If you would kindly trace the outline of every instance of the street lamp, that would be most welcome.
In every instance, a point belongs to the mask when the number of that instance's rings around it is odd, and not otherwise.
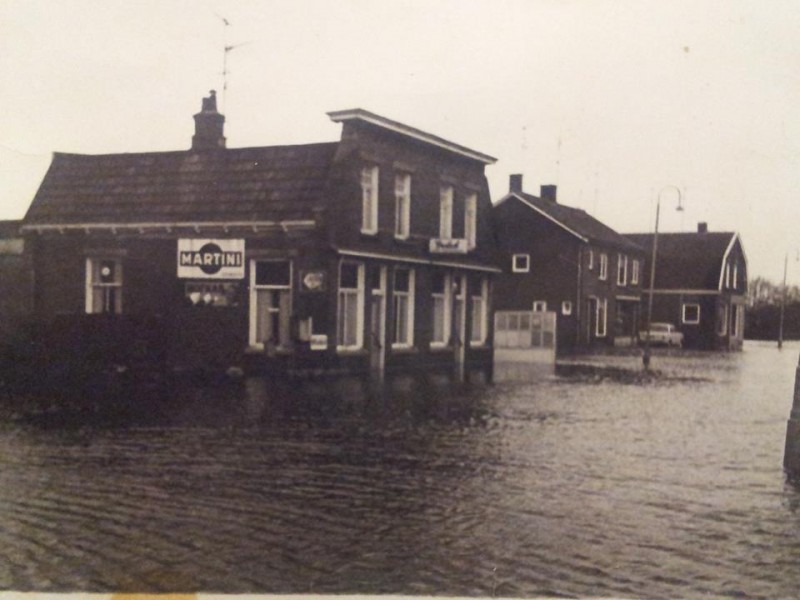
[[[660,203],[662,194],[667,190],[674,189],[678,194],[678,203],[676,210],[679,212],[683,211],[681,190],[677,186],[669,185],[660,190],[657,197],[655,223],[652,247],[650,271],[649,290],[647,318],[644,349],[642,357],[643,366],[645,370],[649,370],[650,360],[650,345],[653,298],[654,294],[654,282],[656,270],[656,261],[658,242],[658,231],[660,211]]]

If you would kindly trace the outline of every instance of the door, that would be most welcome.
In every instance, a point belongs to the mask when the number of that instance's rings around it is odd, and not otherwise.
[[[387,269],[384,265],[373,271],[370,280],[371,295],[370,326],[370,368],[373,378],[382,383],[385,369],[386,323],[386,287]]]

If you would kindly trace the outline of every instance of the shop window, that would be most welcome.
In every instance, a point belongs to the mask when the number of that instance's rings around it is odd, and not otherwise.
[[[87,258],[86,267],[86,313],[101,313],[120,314],[122,310],[122,267],[121,260],[112,258],[93,258]]]
[[[468,196],[465,200],[465,215],[464,233],[468,249],[473,249],[476,247],[477,227],[477,195],[473,193]]]
[[[530,271],[530,254],[514,254],[512,257],[512,272],[517,273],[526,273]]]
[[[343,261],[340,265],[337,316],[337,336],[339,349],[360,349],[363,345],[364,285],[364,265],[360,263]]]
[[[453,200],[453,186],[443,186],[440,190],[440,220],[439,237],[444,240],[452,239]]]
[[[192,306],[228,307],[237,305],[237,284],[230,282],[189,281],[185,283],[185,296],[189,304]]]
[[[394,270],[393,303],[394,324],[392,342],[393,347],[413,347],[414,298],[414,270],[404,268],[398,268]]]
[[[452,287],[451,276],[443,272],[434,272],[433,276],[432,287],[433,317],[433,327],[431,345],[434,346],[445,347],[450,341],[450,337],[452,326],[451,322],[452,302]]]
[[[290,320],[291,316],[291,280],[292,270],[290,261],[282,260],[252,260],[250,267],[250,346],[269,349],[280,348],[288,348],[291,342]]]
[[[362,221],[361,232],[367,234],[375,234],[378,230],[378,209],[379,187],[379,170],[377,166],[372,166],[362,169],[361,178],[362,202]]]
[[[399,174],[395,176],[395,236],[400,239],[407,239],[410,233],[410,216],[411,194],[411,176],[408,174]]]
[[[682,305],[682,323],[687,324],[699,324],[700,320],[700,305],[695,303],[686,303]]]
[[[472,319],[471,326],[470,344],[475,346],[485,344],[487,339],[488,305],[488,281],[482,278],[479,289],[479,294],[476,294],[471,297],[471,315]]]

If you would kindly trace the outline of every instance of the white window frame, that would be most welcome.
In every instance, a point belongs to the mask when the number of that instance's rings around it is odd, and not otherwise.
[[[741,337],[742,328],[744,325],[744,314],[745,309],[744,305],[739,304],[735,304],[733,307],[733,323],[732,330],[731,334],[733,338],[738,339]]]
[[[717,334],[720,336],[725,336],[728,332],[728,322],[730,318],[728,305],[720,305],[721,311],[717,325]]]
[[[414,347],[415,285],[415,270],[412,268],[403,267],[394,269],[392,284],[392,312],[393,316],[392,333],[392,347],[397,349],[410,348]],[[406,317],[408,325],[408,339],[400,341],[396,341],[398,336],[398,330],[399,322],[397,312],[397,299],[402,298],[407,298],[406,307]],[[396,288],[396,273],[401,270],[408,271],[408,291],[398,291]]]
[[[442,307],[442,321],[444,340],[439,340],[432,339],[430,345],[433,348],[441,348],[446,347],[450,344],[452,335],[452,305],[453,283],[452,273],[443,273],[443,288],[442,292],[432,292],[432,315],[435,320],[436,316],[436,300],[440,300]],[[431,336],[433,336],[435,329],[432,322]]]
[[[681,321],[684,324],[696,325],[700,323],[701,315],[701,308],[699,303],[691,302],[683,303],[682,302]],[[696,307],[697,313],[696,319],[692,320],[687,320],[686,310],[690,307]]]
[[[538,300],[533,302],[532,309],[533,312],[546,312],[547,310],[547,301]]]
[[[738,286],[738,262],[734,262],[733,265],[733,288],[737,288]]]
[[[608,255],[605,253],[601,253],[599,259],[599,273],[598,278],[601,280],[607,280],[608,262]]]
[[[562,315],[567,316],[573,315],[572,314],[573,306],[571,301],[567,300],[563,301],[562,302],[561,307],[561,311]]]
[[[98,255],[86,258],[85,285],[85,312],[89,314],[103,313],[108,314],[121,314],[123,309],[122,297],[123,281],[123,267],[121,258]],[[113,262],[115,279],[113,282],[105,283],[95,280],[95,265],[99,269],[99,264],[106,261]],[[95,306],[94,291],[103,290],[103,306]],[[116,290],[113,307],[108,306],[110,299],[106,292],[108,290]]]
[[[470,346],[481,346],[485,345],[488,337],[488,279],[482,278],[479,288],[480,292],[476,295],[472,295],[471,300],[471,309],[472,325],[470,335]]]
[[[594,268],[594,251],[591,249],[589,249],[588,254],[588,270],[593,270]]]
[[[453,186],[449,185],[445,185],[440,188],[440,208],[439,239],[448,240],[452,239],[453,209]]]
[[[361,174],[362,206],[362,217],[361,232],[365,234],[373,235],[378,232],[378,209],[379,187],[379,168],[375,165],[363,167]]]
[[[293,265],[292,261],[285,259],[250,259],[249,292],[249,321],[248,342],[250,347],[260,349],[264,349],[264,342],[257,340],[258,330],[258,291],[270,290],[289,291],[289,314],[286,318],[290,317],[294,300],[292,287],[293,275]],[[289,263],[289,285],[256,285],[256,275],[257,263],[276,262]],[[280,310],[280,305],[276,310]]]
[[[337,351],[350,351],[362,349],[364,344],[364,318],[365,296],[365,268],[364,263],[356,261],[342,260],[338,264],[337,284],[336,340],[337,344]],[[340,330],[340,322],[342,315],[343,304],[342,299],[343,295],[351,297],[355,294],[356,302],[355,342],[352,344],[343,344],[339,334]],[[341,284],[341,276],[342,266],[346,264],[357,266],[357,288],[343,288]]]
[[[608,303],[607,299],[600,300],[598,299],[596,303],[596,312],[595,319],[596,325],[595,332],[595,336],[599,338],[606,337],[607,333],[607,322],[608,312],[607,307]],[[602,313],[602,321],[600,318]]]
[[[411,194],[411,175],[407,173],[399,173],[395,175],[395,237],[398,239],[407,239],[410,234],[410,216]]]
[[[512,254],[512,272],[517,273],[526,273],[530,272],[530,254]],[[524,259],[524,266],[518,266],[517,261],[519,259]]]
[[[632,260],[631,285],[638,285],[639,283],[640,262],[637,258]]]
[[[725,268],[725,288],[730,288],[730,263],[726,261]]]
[[[465,198],[464,205],[465,206],[464,213],[464,235],[466,239],[467,249],[473,249],[476,247],[477,233],[477,194],[471,193]]]
[[[617,286],[627,286],[628,257],[626,255],[618,254],[617,275]]]

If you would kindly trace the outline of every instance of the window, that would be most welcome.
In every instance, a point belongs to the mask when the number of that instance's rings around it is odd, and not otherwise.
[[[512,272],[519,273],[526,273],[530,271],[530,258],[529,254],[514,254],[512,258]]]
[[[593,271],[594,267],[594,251],[590,249],[588,252],[588,269]]]
[[[608,258],[606,253],[600,254],[599,269],[599,276],[598,276],[600,280],[606,280],[607,278],[608,262]]]
[[[101,313],[120,314],[122,310],[122,269],[121,260],[110,258],[88,258],[86,264],[86,298],[85,307],[87,313]]]
[[[447,240],[452,239],[453,196],[453,190],[452,186],[445,186],[440,189],[440,219],[439,238]]]
[[[738,263],[734,263],[733,266],[733,283],[732,287],[737,289],[738,285]]]
[[[465,213],[464,236],[465,236],[468,250],[476,247],[477,225],[477,194],[470,194],[465,200]]]
[[[628,257],[618,253],[617,272],[617,285],[622,286],[628,285],[627,284]]]
[[[337,343],[339,349],[360,349],[363,345],[364,283],[364,265],[361,263],[342,261],[339,267],[339,283],[337,317]]]
[[[631,285],[638,285],[639,281],[639,276],[640,264],[639,260],[634,259],[632,262]]]
[[[408,238],[410,231],[411,178],[410,174],[399,174],[395,176],[395,237],[402,239]]]
[[[572,302],[570,301],[563,301],[561,307],[561,311],[562,315],[567,316],[571,315],[572,313]]]
[[[700,320],[700,305],[695,303],[686,303],[682,305],[682,323],[687,324],[699,324]]]
[[[737,339],[741,339],[744,323],[744,310],[745,310],[743,305],[738,304],[734,306],[734,313],[732,323],[732,336]]]
[[[545,301],[534,301],[533,304],[533,312],[546,312],[547,310],[547,302]]]
[[[603,299],[601,302],[599,299],[596,303],[596,337],[605,337],[607,328],[607,299]],[[601,257],[605,255],[601,255]]]
[[[284,260],[252,260],[250,270],[250,345],[260,348],[288,347],[290,343],[291,293],[291,262]]]
[[[480,285],[478,295],[473,295],[471,299],[472,303],[471,309],[472,311],[472,323],[470,341],[470,345],[482,345],[486,342],[487,336],[488,289],[488,280],[482,279]]]
[[[452,327],[451,318],[452,294],[452,281],[450,275],[442,272],[435,272],[433,275],[432,287],[433,309],[433,329],[431,343],[432,346],[444,346],[449,345]]]
[[[378,190],[379,171],[377,166],[373,166],[362,169],[361,178],[362,200],[362,221],[361,232],[369,234],[373,234],[377,233],[378,227]]]
[[[414,271],[406,268],[396,268],[394,274],[393,297],[393,304],[394,324],[392,342],[394,347],[413,347],[414,296]]]
[[[727,334],[728,328],[728,321],[729,317],[728,310],[728,306],[724,304],[720,304],[718,307],[717,322],[717,332],[719,336],[723,336]]]

